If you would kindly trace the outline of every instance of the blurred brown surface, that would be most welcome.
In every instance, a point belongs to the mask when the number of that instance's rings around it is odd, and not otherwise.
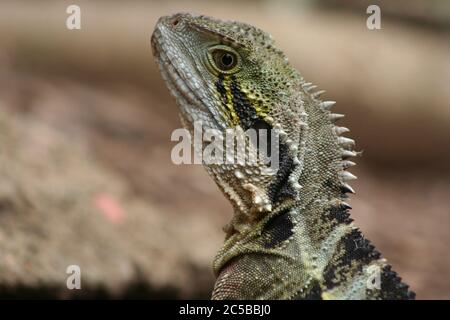
[[[339,101],[335,111],[349,115],[342,123],[350,128],[364,154],[354,172],[360,179],[354,184],[358,194],[352,197],[353,218],[420,298],[450,299],[450,257],[448,251],[450,219],[450,89],[450,41],[447,33],[384,19],[380,31],[368,31],[365,26],[365,12],[324,11],[292,2],[280,5],[275,2],[212,3],[188,1],[156,2],[79,2],[82,9],[82,31],[68,31],[65,27],[67,1],[19,2],[0,2],[0,193],[0,295],[5,296],[96,297],[100,296],[166,298],[209,297],[213,280],[211,262],[223,239],[221,228],[231,216],[231,208],[200,166],[174,166],[170,160],[170,132],[180,126],[175,105],[165,88],[151,57],[149,38],[157,17],[178,11],[194,11],[222,18],[246,21],[271,32],[280,46],[307,79],[327,90],[326,97]],[[65,288],[66,267],[71,264],[81,265],[83,290],[73,293]],[[110,215],[100,201],[106,199],[121,212],[119,218]]]

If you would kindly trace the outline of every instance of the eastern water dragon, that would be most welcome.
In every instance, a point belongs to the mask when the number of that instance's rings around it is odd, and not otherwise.
[[[279,133],[279,169],[273,174],[264,174],[266,163],[250,166],[235,164],[204,164],[205,168],[234,207],[233,219],[225,229],[226,238],[212,265],[217,278],[212,295],[212,299],[414,299],[414,294],[368,240],[364,238],[349,216],[348,193],[355,193],[348,182],[357,178],[346,170],[356,164],[348,159],[358,155],[353,149],[355,141],[341,135],[350,130],[335,124],[343,115],[330,112],[334,101],[322,101],[315,85],[305,81],[298,71],[291,66],[286,57],[275,45],[269,34],[248,24],[194,15],[185,13],[159,18],[152,37],[152,47],[155,58],[168,87],[178,104],[183,125],[192,132],[195,121],[201,121],[204,127],[224,132],[228,129],[277,129]],[[379,287],[375,282],[378,269]]]

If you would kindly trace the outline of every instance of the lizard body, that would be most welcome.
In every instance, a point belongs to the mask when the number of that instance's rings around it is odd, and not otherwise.
[[[335,102],[320,100],[320,94],[311,83],[307,83],[289,63],[283,52],[276,48],[270,35],[250,25],[237,22],[226,22],[207,17],[188,14],[177,14],[160,18],[152,36],[153,53],[168,87],[177,100],[183,125],[193,133],[195,121],[201,121],[204,126],[224,133],[228,129],[276,129],[279,133],[278,151],[280,167],[274,172],[266,175],[267,163],[258,162],[256,166],[241,164],[204,164],[205,168],[234,207],[233,217],[226,229],[225,243],[214,260],[213,267],[217,280],[212,295],[212,299],[412,299],[414,295],[370,243],[354,225],[349,215],[348,193],[355,193],[348,182],[356,178],[346,170],[355,164],[348,158],[356,156],[353,140],[342,136],[348,129],[334,124],[344,115],[331,113],[330,109]],[[249,145],[250,152],[257,152],[258,144]],[[379,286],[373,285],[378,280],[373,277],[378,276]]]

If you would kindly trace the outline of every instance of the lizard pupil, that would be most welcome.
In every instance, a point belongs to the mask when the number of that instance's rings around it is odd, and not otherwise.
[[[227,67],[232,65],[234,60],[232,55],[228,53],[227,53],[222,56],[222,64]]]
[[[214,61],[218,69],[222,70],[223,71],[228,71],[232,69],[236,66],[237,62],[237,57],[232,53],[227,51],[221,50],[216,50],[213,54]]]

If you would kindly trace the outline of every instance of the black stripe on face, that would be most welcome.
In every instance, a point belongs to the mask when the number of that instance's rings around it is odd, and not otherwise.
[[[216,89],[219,93],[222,99],[221,103],[225,110],[226,110],[229,112],[227,104],[227,90],[224,83],[224,79],[223,75],[219,75],[219,79],[216,81],[215,86],[216,84]],[[230,121],[233,118],[230,112],[229,117]]]
[[[272,150],[271,151],[272,126],[263,120],[257,120],[252,124],[251,129],[254,129],[256,132],[256,141],[252,141],[252,142],[259,150],[263,143],[264,144],[266,145],[267,157],[271,158],[271,154]],[[261,134],[259,130],[265,130],[266,132],[266,140],[264,141],[262,140],[263,136]]]
[[[232,101],[234,109],[239,118],[241,126],[245,130],[251,128],[256,121],[260,119],[254,107],[249,100],[244,92],[242,92],[239,84],[235,76],[231,76],[230,90],[232,97]]]
[[[244,130],[254,129],[256,133],[256,141],[251,140],[255,147],[259,150],[262,145],[265,144],[265,155],[270,159],[272,150],[271,151],[272,126],[258,115],[255,109],[247,98],[244,92],[242,92],[236,79],[233,75],[229,87],[232,99],[233,108],[239,119],[240,124]],[[224,77],[221,75],[216,83],[216,88],[222,98],[222,103],[227,110],[228,108],[228,102],[227,90]],[[266,134],[265,137],[265,141],[261,140],[263,136],[261,135],[260,130],[265,130]]]
[[[224,85],[224,79],[223,75],[220,75],[218,81],[216,83],[216,88],[218,92],[219,92],[221,96],[225,101],[226,103],[226,89]]]

